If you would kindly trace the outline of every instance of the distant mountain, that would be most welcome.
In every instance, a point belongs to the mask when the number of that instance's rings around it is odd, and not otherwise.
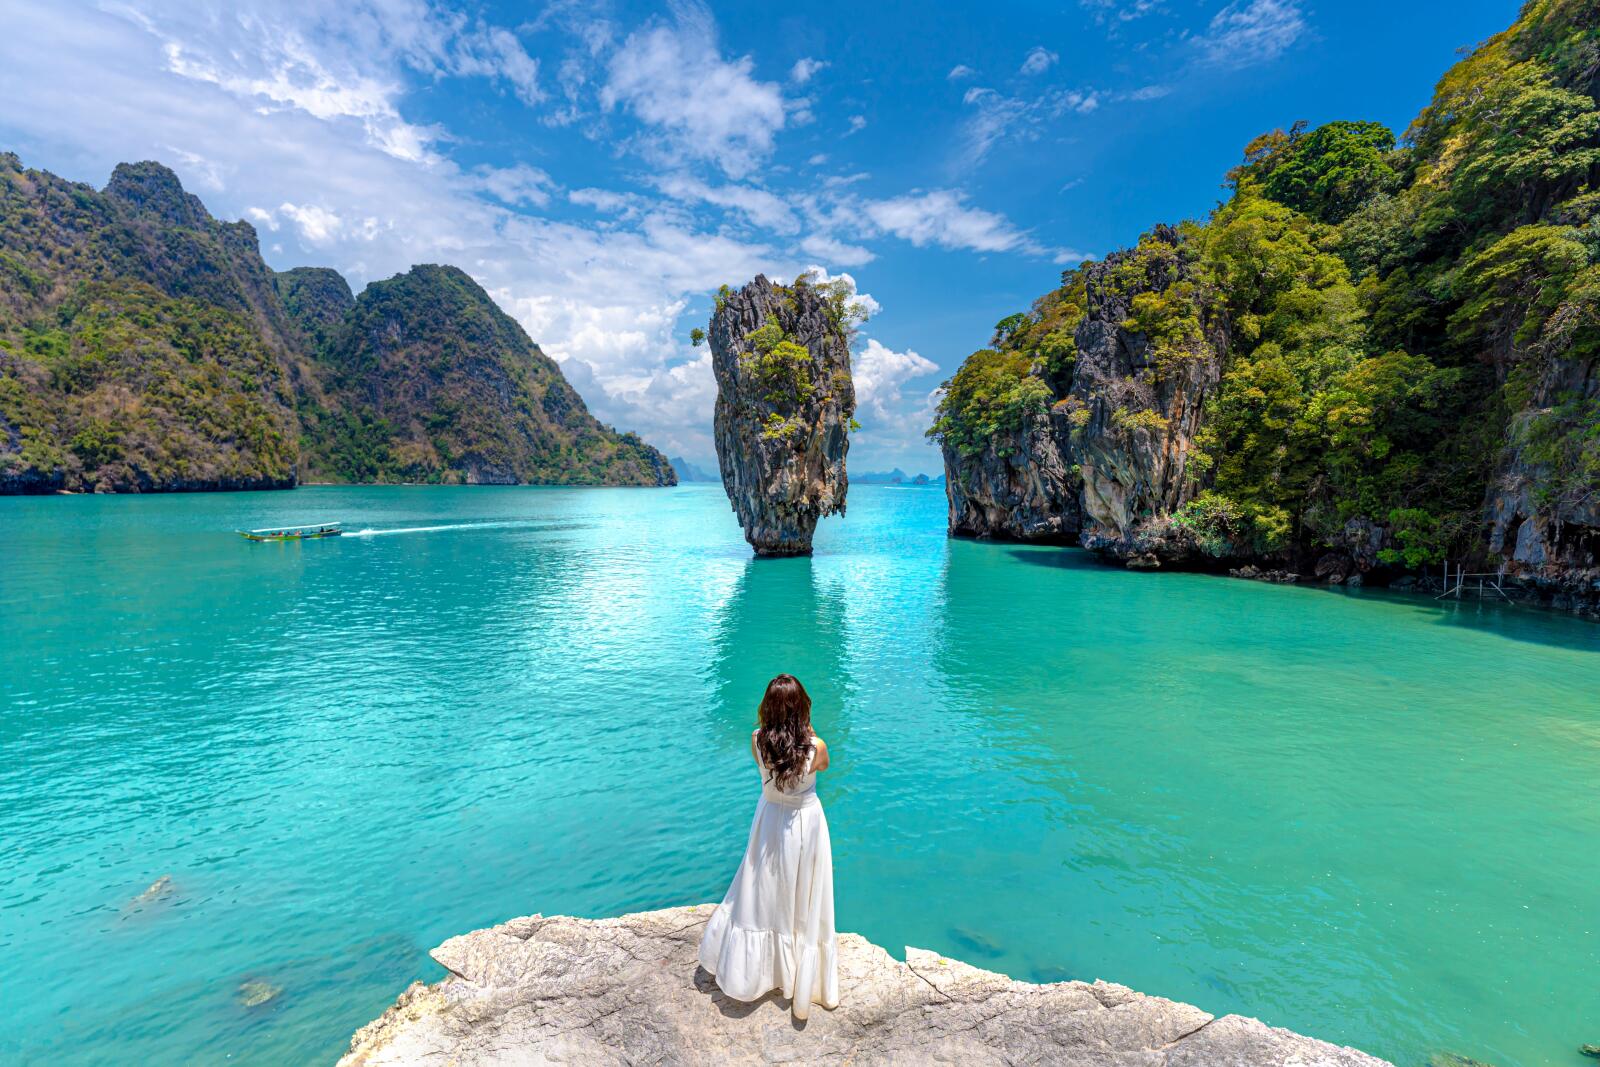
[[[450,267],[422,266],[354,296],[344,279],[328,268],[302,268],[275,274],[262,260],[253,226],[215,220],[169,169],[152,162],[118,165],[104,191],[24,167],[16,154],[0,153],[0,493],[67,490],[156,491],[290,487],[300,480],[664,485],[676,482],[666,457],[631,434],[621,434],[595,420],[558,369],[465,273]]]
[[[708,473],[703,469],[681,457],[673,457],[669,461],[677,476],[679,483],[711,483],[720,482],[720,476]]]
[[[926,474],[908,475],[898,467],[888,472],[868,472],[851,475],[851,481],[856,484],[878,484],[916,486],[943,484],[944,474],[931,479]]]
[[[466,273],[454,267],[429,264],[367,287],[336,322],[331,318],[341,301],[339,289],[323,278],[324,291],[303,301],[299,312],[304,331],[328,330],[317,355],[328,401],[303,406],[304,454],[309,476],[365,481],[436,481],[475,484],[674,484],[675,478],[665,457],[632,434],[619,434],[597,422],[558,368]]]

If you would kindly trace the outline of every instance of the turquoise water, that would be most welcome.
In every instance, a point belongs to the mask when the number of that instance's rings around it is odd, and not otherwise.
[[[836,763],[821,783],[834,838],[839,925],[892,948],[913,943],[1031,980],[1097,977],[1361,1047],[1409,1066],[1444,1048],[1501,1065],[1584,1064],[1575,1047],[1600,1036],[1600,626],[1535,611],[1107,569],[1074,550],[946,541],[938,491],[858,486],[847,518],[824,523],[813,560],[752,561],[717,486],[658,490],[371,488],[171,497],[0,499],[0,1049],[3,1062],[291,1063],[328,1061],[413,978],[440,976],[425,951],[452,934],[535,911],[598,916],[718,898],[738,861],[755,798],[746,742],[761,684],[780,669],[805,680]],[[230,530],[326,518],[383,533],[295,545],[248,545]],[[283,989],[263,1007],[243,1008],[237,987],[259,978]],[[133,904],[162,875],[172,892]]]

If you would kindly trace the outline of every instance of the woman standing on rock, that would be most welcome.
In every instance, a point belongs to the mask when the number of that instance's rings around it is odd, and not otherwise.
[[[812,1002],[831,1009],[839,1004],[830,843],[827,822],[815,789],[815,775],[830,766],[827,745],[811,731],[809,696],[797,678],[781,673],[769,683],[759,709],[759,727],[752,735],[751,749],[762,778],[762,790],[743,859],[726,895],[709,920],[699,947],[699,960],[729,998],[751,1003],[776,988],[791,1000],[794,1017],[805,1020]]]

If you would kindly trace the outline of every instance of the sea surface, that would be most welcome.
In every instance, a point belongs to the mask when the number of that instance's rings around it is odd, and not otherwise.
[[[719,899],[738,862],[758,791],[747,742],[764,681],[781,670],[803,679],[834,758],[820,785],[834,840],[838,923],[887,947],[922,946],[1027,980],[1106,979],[1224,1013],[1240,1012],[1417,1067],[1442,1050],[1506,1067],[1585,1064],[1576,1047],[1600,1040],[1600,626],[1536,609],[1112,569],[1075,550],[946,540],[939,490],[857,486],[847,516],[823,523],[813,559],[753,561],[718,485],[659,490],[500,488],[310,488],[278,493],[0,500],[0,1063],[327,1063],[412,980],[443,976],[426,951],[451,935],[534,912],[600,916]],[[337,519],[359,535],[297,544],[247,544],[234,529]],[[240,1002],[250,981],[282,991],[254,1008]]]

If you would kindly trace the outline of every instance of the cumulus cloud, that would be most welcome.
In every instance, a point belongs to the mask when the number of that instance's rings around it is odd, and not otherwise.
[[[892,419],[891,410],[898,407],[901,399],[901,387],[909,380],[939,372],[937,364],[908,349],[902,352],[891,350],[874,338],[869,338],[854,357],[853,377],[859,408],[884,421]]]
[[[978,73],[975,69],[965,64],[958,64],[950,70],[946,76],[948,80],[957,81],[973,77]]]
[[[854,444],[854,448],[905,455],[907,442],[920,442],[927,427],[932,422],[937,390],[929,387],[907,390],[908,383],[940,373],[937,364],[912,350],[896,351],[869,337],[854,351],[852,376],[857,398],[856,418],[861,425]]]
[[[1040,46],[1035,46],[1026,56],[1019,72],[1024,75],[1034,75],[1041,74],[1055,64],[1059,59],[1059,55]]]
[[[631,33],[608,62],[607,80],[600,94],[601,105],[608,110],[624,106],[655,132],[645,142],[669,160],[705,160],[715,163],[730,177],[740,179],[752,172],[773,150],[775,135],[785,124],[788,112],[779,86],[753,78],[754,61],[747,56],[731,60],[721,59],[714,24],[704,7],[680,7],[675,24],[660,24]]]
[[[784,235],[796,234],[800,228],[795,212],[782,198],[766,190],[754,186],[729,184],[714,187],[687,174],[679,173],[655,178],[655,185],[663,193],[676,199],[704,203],[736,211],[742,214],[753,224]]]
[[[869,228],[905,239],[916,247],[935,246],[981,252],[1031,251],[1041,253],[1045,251],[1023,231],[1017,230],[1004,216],[966,204],[966,194],[947,189],[876,200],[863,200],[848,206],[845,210],[854,211]]]
[[[312,245],[325,246],[340,233],[343,227],[343,220],[334,212],[318,205],[297,205],[291,202],[283,202],[278,210],[296,225],[304,239]]]
[[[807,57],[796,61],[790,72],[790,80],[797,85],[803,85],[809,82],[815,74],[827,66],[826,62]]]
[[[1220,66],[1242,68],[1272,61],[1299,41],[1309,29],[1301,4],[1295,0],[1234,0],[1213,17],[1204,33],[1195,42],[1204,61]]]
[[[865,116],[858,114],[849,115],[848,122],[848,128],[844,136],[849,136],[854,134],[865,128],[868,124]]]
[[[550,202],[554,182],[544,170],[524,163],[519,163],[509,167],[480,166],[473,171],[473,177],[480,188],[504,204],[543,207]]]

